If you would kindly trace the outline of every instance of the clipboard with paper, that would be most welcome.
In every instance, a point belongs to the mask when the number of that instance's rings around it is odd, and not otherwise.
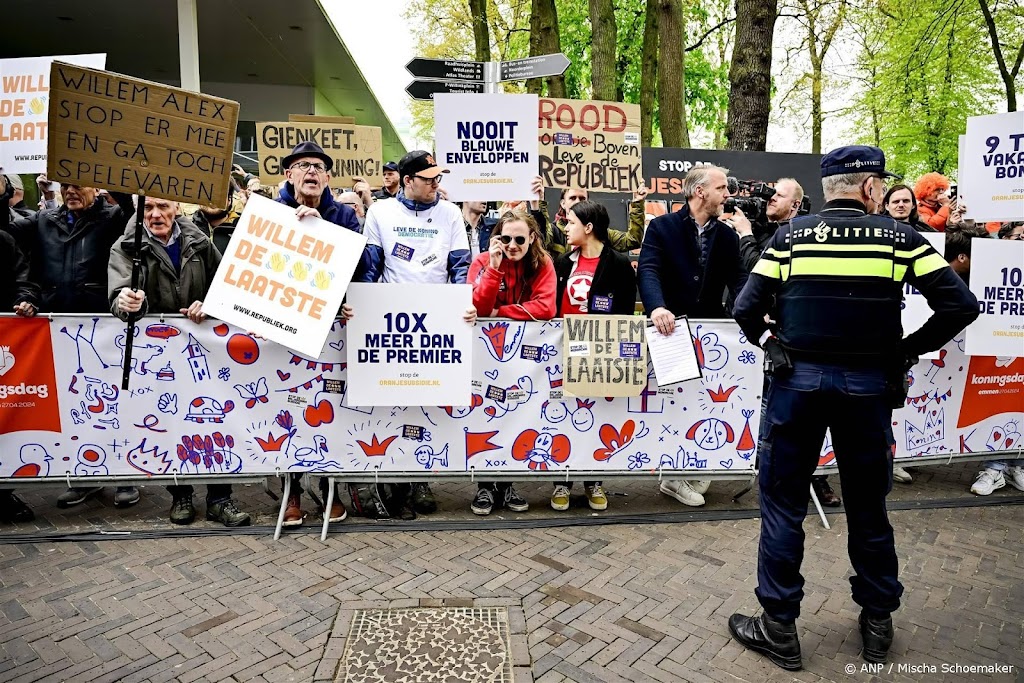
[[[664,335],[657,331],[653,323],[648,320],[645,330],[648,351],[652,361],[658,386],[662,387],[702,377],[702,370],[695,350],[687,316],[677,316],[674,331],[668,335]]]

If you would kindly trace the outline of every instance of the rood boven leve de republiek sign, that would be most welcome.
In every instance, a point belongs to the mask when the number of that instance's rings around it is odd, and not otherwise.
[[[54,62],[51,69],[47,173],[50,180],[212,206],[224,206],[227,202],[230,168],[239,111],[239,103],[108,72]]]

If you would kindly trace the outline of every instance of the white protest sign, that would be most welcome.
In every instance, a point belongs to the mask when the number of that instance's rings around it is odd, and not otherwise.
[[[962,193],[971,218],[979,222],[1015,220],[1024,220],[1024,113],[1017,112],[967,118],[965,157],[959,160],[959,171],[961,182],[966,184],[971,194]]]
[[[498,201],[527,199],[532,197],[531,184],[538,171],[538,96],[523,94],[438,94],[434,96],[436,150],[439,165],[452,171],[442,179],[451,201]]]
[[[46,172],[49,99],[49,85],[51,65],[54,60],[97,69],[104,69],[106,54],[85,54],[45,57],[8,59],[0,60],[0,166],[6,174],[33,174]]]
[[[348,386],[346,406],[465,406],[470,404],[472,389],[472,351],[475,329],[461,318],[472,305],[472,286],[450,284],[361,284],[352,284],[348,300],[356,314],[347,324]]]
[[[213,317],[239,326],[312,358],[319,357],[366,243],[365,236],[315,217],[296,218],[295,209],[254,194],[250,197],[229,243],[203,306],[204,312]]]
[[[1024,241],[974,238],[971,247],[971,273],[970,288],[978,298],[981,311],[979,318],[967,328],[966,353],[971,356],[1024,357]]]
[[[933,311],[919,290],[908,283],[904,283],[903,307],[901,317],[904,337],[920,329],[931,316]],[[927,240],[940,256],[944,255],[945,233],[923,233],[920,235]],[[921,355],[922,359],[938,358],[940,354],[936,351]]]

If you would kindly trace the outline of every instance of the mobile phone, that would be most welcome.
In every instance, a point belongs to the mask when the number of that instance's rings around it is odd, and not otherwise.
[[[955,184],[951,184],[949,191],[949,195],[951,202],[955,203],[957,199],[958,193],[958,186]]]

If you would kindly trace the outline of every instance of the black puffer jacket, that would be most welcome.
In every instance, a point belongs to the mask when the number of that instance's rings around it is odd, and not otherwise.
[[[44,312],[67,313],[101,313],[109,311],[107,292],[107,267],[112,246],[123,233],[127,222],[133,216],[134,208],[129,195],[113,194],[120,204],[113,207],[101,198],[78,217],[70,217],[67,207],[41,211],[33,217],[14,220],[8,230],[30,262],[30,277],[41,289],[40,311]]]

